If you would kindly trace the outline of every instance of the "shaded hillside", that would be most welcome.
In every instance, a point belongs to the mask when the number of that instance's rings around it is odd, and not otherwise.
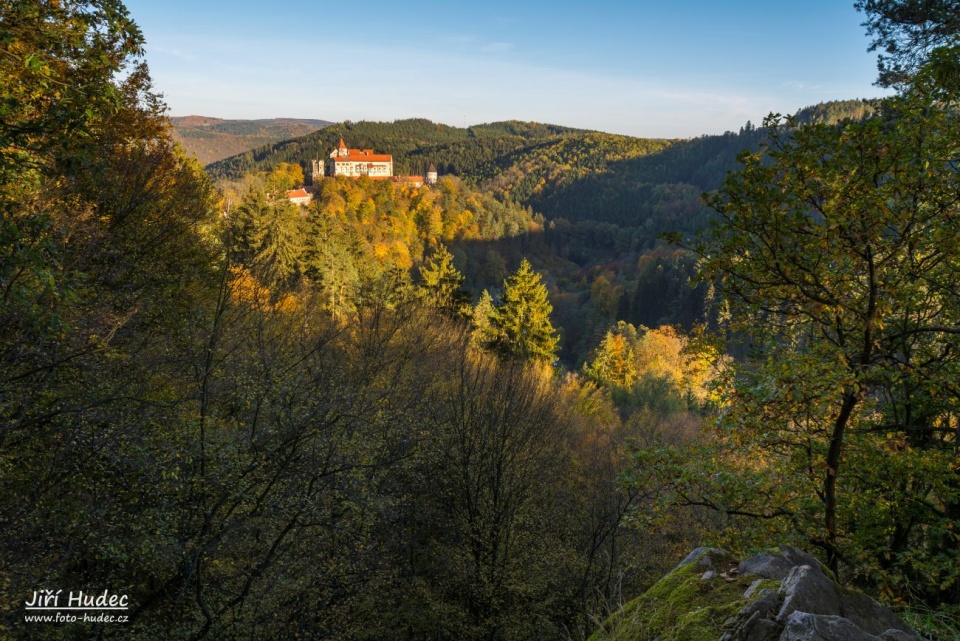
[[[700,194],[718,189],[727,173],[738,169],[737,155],[746,150],[756,150],[766,139],[766,132],[748,122],[739,132],[729,132],[656,146],[649,140],[650,153],[618,158],[606,155],[607,162],[600,171],[584,171],[584,163],[568,152],[559,154],[554,163],[572,164],[581,171],[569,180],[570,172],[537,180],[533,189],[529,171],[524,172],[523,168],[532,164],[534,173],[541,158],[529,158],[514,163],[488,185],[494,189],[510,175],[508,191],[511,197],[552,219],[563,218],[573,222],[594,221],[614,224],[624,228],[641,227],[647,231],[648,240],[665,231],[691,232],[703,227],[710,217]],[[798,124],[831,124],[870,117],[876,112],[876,100],[846,100],[828,102],[802,108],[793,116]]]
[[[757,149],[767,136],[764,130],[748,123],[738,131],[678,141],[648,140],[602,134],[589,134],[557,140],[510,153],[478,167],[476,176],[484,181],[485,189],[532,207],[550,219],[564,218],[572,222],[591,221],[610,223],[626,228],[641,227],[647,231],[647,241],[665,231],[694,231],[701,228],[710,217],[701,195],[719,187],[727,173],[738,168],[737,156],[743,151]],[[798,124],[831,124],[870,117],[876,110],[876,101],[846,100],[824,103],[799,109],[794,116]]]
[[[332,124],[325,120],[281,118],[256,120],[230,120],[201,116],[170,117],[173,127],[174,137],[190,154],[195,155],[200,162],[205,165],[265,145],[271,145],[284,140],[300,137]]]
[[[706,219],[701,193],[718,188],[726,173],[737,168],[737,155],[746,149],[755,149],[765,137],[761,129],[746,128],[737,133],[701,137],[664,146],[656,153],[616,161],[609,164],[605,171],[581,174],[576,180],[555,182],[551,187],[534,191],[528,198],[522,200],[550,218],[564,218],[573,222],[589,220],[611,223],[624,227],[642,226],[654,233],[670,230],[690,231],[701,227]]]

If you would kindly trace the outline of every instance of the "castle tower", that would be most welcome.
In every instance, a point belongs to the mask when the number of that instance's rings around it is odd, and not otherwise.
[[[429,185],[436,185],[438,178],[438,174],[435,165],[431,163],[428,170],[425,178],[425,182]]]
[[[314,159],[312,162],[311,181],[313,185],[317,185],[324,175],[324,169],[323,162],[318,159]]]

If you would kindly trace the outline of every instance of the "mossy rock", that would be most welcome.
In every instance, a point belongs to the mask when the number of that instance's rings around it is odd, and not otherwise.
[[[919,640],[915,633],[892,612],[868,596],[839,586],[814,557],[793,547],[785,546],[749,558],[736,565],[724,551],[698,547],[670,573],[607,620],[589,641],[772,641],[784,638],[810,638],[840,640],[890,638]],[[831,633],[825,636],[820,628],[805,628],[812,621]],[[814,630],[816,636],[796,636]]]
[[[698,560],[682,565],[656,583],[644,594],[625,605],[620,611],[611,617],[590,637],[590,641],[717,641],[732,618],[749,603],[765,593],[764,587],[776,591],[779,581],[764,581],[747,600],[743,595],[758,577],[754,575],[723,576],[723,564],[735,567],[726,554],[716,550],[705,551]]]

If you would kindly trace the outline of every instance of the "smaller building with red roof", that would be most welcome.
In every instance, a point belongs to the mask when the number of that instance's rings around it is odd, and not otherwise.
[[[312,201],[312,195],[305,189],[301,187],[301,188],[286,191],[286,196],[292,204],[307,205]]]

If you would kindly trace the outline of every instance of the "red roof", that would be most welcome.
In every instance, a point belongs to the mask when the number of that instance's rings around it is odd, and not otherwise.
[[[387,154],[376,154],[372,148],[364,149],[359,149],[347,148],[342,136],[341,136],[338,147],[338,152],[331,155],[335,162],[392,162],[392,156]],[[341,153],[346,150],[346,154]]]
[[[423,177],[419,176],[371,176],[363,175],[362,177],[373,181],[386,180],[398,183],[423,183]],[[362,176],[356,176],[353,178],[358,178]]]
[[[333,157],[333,160],[338,163],[341,162],[392,162],[392,155],[384,154],[373,154],[371,150],[349,149],[347,155]]]
[[[286,196],[288,199],[305,198],[310,198],[311,196],[304,188],[298,188],[300,189],[286,191]]]

